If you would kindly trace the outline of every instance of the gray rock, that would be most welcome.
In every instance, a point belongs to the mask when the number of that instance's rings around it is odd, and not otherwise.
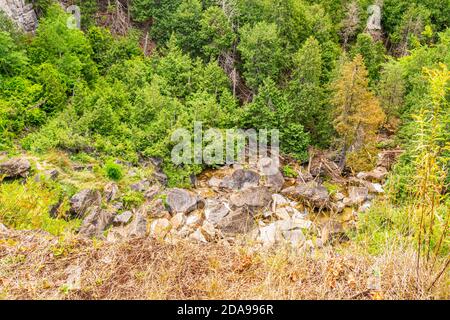
[[[301,244],[305,241],[305,237],[301,229],[299,224],[293,222],[288,220],[284,220],[280,221],[277,221],[266,226],[260,228],[257,240],[258,240],[265,246],[271,246],[281,242],[286,241],[294,246]]]
[[[126,211],[116,216],[115,215],[113,222],[114,225],[126,225],[131,219],[133,215],[134,214],[130,211]]]
[[[110,183],[108,183],[104,188],[104,192],[105,200],[108,202],[112,202],[110,201],[116,200],[119,192],[119,189],[116,183],[112,182]]]
[[[134,214],[133,220],[127,227],[127,237],[145,237],[147,232],[147,221],[146,216],[141,212],[139,211]]]
[[[9,18],[18,26],[22,29],[27,32],[33,32],[36,28],[38,24],[37,16],[33,9],[33,4],[26,4],[24,0],[0,0],[0,11],[4,11]]]
[[[200,198],[196,195],[186,190],[177,188],[167,190],[167,197],[166,201],[170,212],[173,214],[180,212],[187,213],[191,212],[196,209]]]
[[[235,190],[239,190],[244,188],[253,187],[257,186],[259,182],[260,178],[259,173],[249,170],[239,169],[234,171],[231,175],[224,178],[220,184],[220,187]]]
[[[91,207],[88,211],[86,216],[82,223],[81,228],[80,226],[79,234],[88,237],[92,237],[103,238],[103,231],[112,223],[114,218],[114,214],[105,210],[104,210],[99,207]]]
[[[220,185],[222,181],[222,180],[216,177],[212,177],[208,182],[208,186],[212,188],[216,188],[220,187]]]
[[[145,180],[142,180],[136,183],[131,184],[130,187],[131,190],[137,192],[143,192],[149,188],[150,186],[150,185],[149,181]]]
[[[212,199],[207,199],[205,205],[205,219],[214,225],[217,225],[222,219],[228,215],[231,210],[230,210],[229,206],[226,202],[222,202],[218,200]]]
[[[289,187],[283,190],[281,193],[286,196],[292,197],[297,199],[301,199],[308,202],[315,207],[323,207],[329,205],[330,200],[330,196],[326,188],[314,181],[311,181],[306,183],[295,186]]]
[[[264,185],[268,187],[273,190],[273,191],[278,192],[282,189],[285,181],[283,175],[280,173],[282,172],[279,172],[273,175],[266,176],[265,183]]]
[[[155,178],[161,185],[166,186],[168,181],[168,178],[166,174],[160,171],[158,171],[153,174],[153,178]]]
[[[267,187],[255,187],[246,189],[239,192],[235,193],[230,196],[230,202],[233,206],[238,207],[248,206],[249,207],[263,207],[267,206],[270,202],[272,198],[272,194]]]
[[[256,227],[256,225],[252,216],[247,210],[242,208],[231,212],[218,223],[216,227],[225,233],[229,233],[234,234],[240,233],[241,234],[249,232]]]
[[[153,200],[155,196],[159,193],[160,189],[159,186],[155,185],[153,185],[146,191],[145,192],[144,196],[147,201],[149,201]]]
[[[12,158],[7,161],[0,164],[0,176],[4,176],[6,178],[15,178],[26,177],[28,174],[31,168],[30,162],[27,159],[23,158]]]
[[[380,182],[384,180],[388,174],[387,168],[383,167],[378,167],[369,172],[360,172],[357,174],[357,178],[369,181],[376,182]]]
[[[149,205],[145,206],[145,210],[148,216],[149,216],[153,218],[161,218],[167,215],[168,213],[162,199],[154,199]]]
[[[84,189],[78,193],[73,196],[70,200],[70,214],[79,217],[84,217],[87,211],[91,207],[95,207],[100,206],[102,201],[100,192],[96,190],[90,189]]]
[[[360,204],[367,200],[368,196],[368,188],[366,187],[359,187],[351,186],[348,191],[349,193],[349,197],[352,204]]]
[[[284,184],[284,178],[282,174],[279,169],[279,161],[275,161],[270,158],[262,158],[259,162],[259,169],[264,181],[264,185],[268,187],[278,193],[282,188]]]

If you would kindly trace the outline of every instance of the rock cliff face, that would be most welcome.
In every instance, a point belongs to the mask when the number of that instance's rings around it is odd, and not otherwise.
[[[37,25],[37,17],[33,9],[32,4],[26,4],[24,0],[0,0],[0,11],[4,11],[8,17],[12,19],[17,25],[27,32],[32,32],[36,29]]]

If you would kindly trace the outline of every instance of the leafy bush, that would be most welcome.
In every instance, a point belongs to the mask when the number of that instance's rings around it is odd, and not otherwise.
[[[120,180],[123,176],[123,171],[121,165],[118,164],[111,160],[107,161],[104,168],[106,176],[111,179],[116,181]]]

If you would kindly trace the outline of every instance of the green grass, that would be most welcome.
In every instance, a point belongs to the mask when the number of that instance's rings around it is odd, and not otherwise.
[[[76,219],[68,221],[61,219],[57,219],[50,217],[49,212],[50,207],[58,202],[60,191],[56,188],[50,188],[44,184],[36,182],[31,178],[24,184],[18,181],[0,184],[0,221],[8,227],[16,229],[41,229],[55,235],[60,235],[66,232],[72,231],[79,227],[81,221]]]

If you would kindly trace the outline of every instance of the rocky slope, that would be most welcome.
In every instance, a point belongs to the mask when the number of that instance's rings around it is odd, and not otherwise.
[[[129,164],[121,164],[127,169],[125,183],[101,182],[92,187],[79,186],[79,191],[69,198],[69,210],[64,210],[61,200],[49,208],[50,217],[83,220],[77,234],[81,237],[96,238],[111,242],[118,242],[135,237],[149,237],[172,243],[185,239],[197,242],[220,242],[251,241],[255,248],[265,248],[280,244],[286,244],[301,248],[321,247],[328,242],[346,240],[345,231],[355,226],[357,213],[368,209],[376,196],[384,193],[383,182],[396,155],[394,150],[380,153],[377,167],[372,172],[360,172],[355,176],[343,178],[333,168],[333,163],[321,155],[311,157],[308,169],[292,163],[288,177],[283,176],[283,167],[277,165],[275,171],[269,171],[276,164],[269,158],[260,159],[254,166],[237,164],[207,171],[195,179],[191,190],[166,187],[166,177],[160,168],[157,160],[140,165],[147,170],[145,174],[138,176],[135,171],[142,170]],[[72,163],[72,172],[30,156],[25,156],[0,160],[0,173],[6,181],[17,179],[51,180],[56,182],[71,179],[71,174],[93,171],[92,165]],[[138,204],[127,205],[127,190],[140,195],[143,200]]]

